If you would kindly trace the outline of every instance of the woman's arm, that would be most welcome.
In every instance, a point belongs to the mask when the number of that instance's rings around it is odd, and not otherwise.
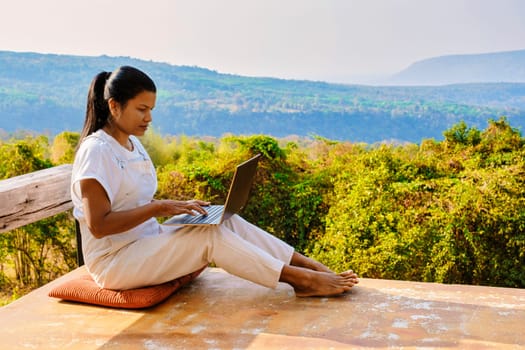
[[[86,222],[93,235],[97,238],[101,238],[113,234],[124,232],[144,222],[153,217],[169,216],[181,214],[187,214],[194,215],[195,211],[202,214],[206,214],[206,212],[201,206],[209,205],[208,202],[197,200],[185,201],[163,200],[155,200],[143,206],[128,210],[122,211],[112,211],[109,199],[102,185],[96,179],[86,179],[80,181],[80,187]]]

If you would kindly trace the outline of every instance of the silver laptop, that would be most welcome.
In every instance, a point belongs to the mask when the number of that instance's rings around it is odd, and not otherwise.
[[[226,200],[225,205],[210,205],[203,208],[207,211],[207,215],[200,214],[196,215],[184,214],[173,216],[162,224],[169,225],[218,225],[243,209],[248,200],[249,194],[256,172],[258,161],[261,155],[259,154],[240,164],[236,167]]]

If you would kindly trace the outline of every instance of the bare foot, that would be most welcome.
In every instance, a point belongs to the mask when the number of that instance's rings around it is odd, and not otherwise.
[[[294,289],[296,296],[300,297],[321,296],[332,296],[341,294],[350,290],[354,285],[358,283],[358,276],[351,270],[338,274],[332,272],[318,271],[289,265],[285,265],[281,273],[281,282],[285,282],[291,285]]]

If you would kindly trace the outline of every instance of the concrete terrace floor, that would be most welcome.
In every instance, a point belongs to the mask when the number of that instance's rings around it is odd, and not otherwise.
[[[295,298],[292,288],[282,283],[276,290],[267,289],[232,276],[217,268],[209,268],[194,281],[181,289],[163,303],[148,309],[130,311],[78,304],[50,298],[46,295],[52,287],[63,281],[63,277],[0,309],[0,349],[355,349],[525,349],[525,289],[515,289],[384,280],[364,279],[350,293],[334,298]],[[85,270],[81,268],[71,274],[76,275],[84,274]]]

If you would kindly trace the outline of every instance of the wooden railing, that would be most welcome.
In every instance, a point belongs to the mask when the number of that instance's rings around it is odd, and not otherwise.
[[[0,234],[55,215],[67,211],[73,207],[70,195],[70,182],[72,166],[70,164],[66,164],[7,179],[0,181]],[[77,223],[77,253],[79,266],[83,264],[83,260],[81,252],[81,242]]]

